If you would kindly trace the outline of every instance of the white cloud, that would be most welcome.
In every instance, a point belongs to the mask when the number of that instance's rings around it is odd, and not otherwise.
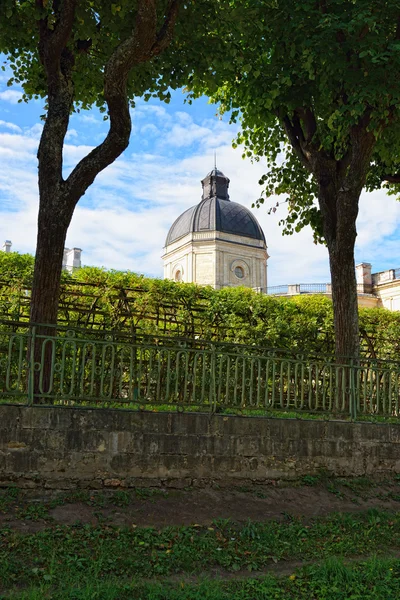
[[[4,91],[0,92],[0,100],[11,103],[12,104],[17,104],[22,97],[22,91],[18,91],[9,89]]]
[[[162,106],[139,104],[133,113],[142,134],[132,137],[131,148],[99,176],[78,205],[68,233],[67,245],[83,248],[83,263],[130,270],[158,276],[162,274],[162,251],[168,229],[179,214],[201,200],[201,180],[213,167],[216,148],[218,166],[230,179],[231,200],[242,204],[253,210],[266,235],[270,257],[268,264],[269,285],[330,281],[327,248],[314,245],[310,229],[289,237],[282,237],[278,221],[285,216],[285,204],[273,215],[267,215],[267,208],[254,209],[250,207],[260,194],[259,179],[265,170],[264,162],[253,163],[241,159],[241,149],[233,150],[230,144],[236,130],[222,120],[196,119],[187,112],[179,111],[172,115]],[[5,167],[0,171],[0,239],[11,239],[15,250],[33,252],[35,247],[38,200],[36,150],[42,125],[38,123],[22,133],[18,125],[0,134],[0,160]],[[386,256],[397,256],[397,242],[391,239],[400,226],[400,204],[382,192],[364,194],[360,202],[359,233],[357,241],[357,256],[359,261],[372,262],[374,271],[379,270]],[[66,174],[92,149],[96,134],[84,138],[85,144],[73,143],[82,137],[77,118],[69,132],[64,154]],[[143,149],[143,136],[155,137],[148,149]],[[188,151],[189,146],[195,146],[195,150]],[[95,123],[102,123],[94,116]]]
[[[67,131],[66,138],[67,140],[73,138],[77,138],[78,136],[78,131],[77,133],[76,129],[71,129]]]
[[[6,128],[11,130],[12,131],[20,133],[22,130],[19,126],[13,123],[0,120],[0,127]]]

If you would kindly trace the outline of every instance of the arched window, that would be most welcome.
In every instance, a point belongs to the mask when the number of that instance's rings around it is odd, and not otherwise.
[[[175,273],[175,281],[180,282],[182,281],[182,274],[181,270],[177,270]]]

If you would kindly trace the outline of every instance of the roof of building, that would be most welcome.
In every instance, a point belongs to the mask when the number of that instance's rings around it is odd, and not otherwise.
[[[240,204],[230,201],[228,192],[229,180],[222,172],[215,168],[202,180],[203,194],[201,202],[197,205],[190,208],[177,218],[169,230],[166,240],[166,247],[191,232],[217,231],[254,239],[266,242],[262,229],[257,220],[250,210]]]

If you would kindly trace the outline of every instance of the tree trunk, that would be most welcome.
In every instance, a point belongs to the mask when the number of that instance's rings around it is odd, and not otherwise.
[[[301,163],[314,178],[318,185],[318,199],[322,222],[323,235],[328,247],[330,263],[334,319],[336,361],[341,362],[359,358],[360,350],[358,319],[357,287],[355,273],[354,248],[357,234],[356,229],[360,195],[365,183],[376,139],[373,132],[369,131],[370,119],[370,112],[368,108],[356,124],[350,128],[348,136],[347,150],[340,159],[336,158],[334,152],[327,153],[318,139],[318,123],[311,107],[296,109],[292,115],[287,115],[282,122],[289,140]]]
[[[360,192],[343,189],[343,183],[336,175],[336,166],[335,170],[331,169],[332,165],[326,165],[325,176],[320,178],[319,193],[319,201],[323,222],[324,236],[328,247],[331,277],[335,338],[335,355],[338,363],[359,357],[360,350],[358,316],[358,307],[357,286],[355,270],[354,249],[357,235],[356,228]]]
[[[61,275],[65,240],[70,220],[63,215],[61,209],[57,210],[57,205],[62,208],[63,202],[60,198],[59,202],[53,198],[49,201],[45,193],[41,198],[39,210],[37,244],[32,291],[30,321],[35,328],[36,339],[30,352],[33,352],[34,362],[41,365],[40,369],[34,371],[33,384],[34,402],[40,402],[42,394],[51,393],[52,349],[51,344],[43,344],[43,337],[56,335],[56,328]]]
[[[335,343],[335,347],[336,361],[341,362],[345,361],[349,358],[358,358],[360,350],[359,337],[358,314],[357,287],[355,269],[354,252],[350,251],[346,253],[339,250],[328,248],[329,254],[332,288],[333,311],[334,315]]]
[[[53,205],[50,210],[45,206],[45,202],[41,201],[39,210],[37,243],[31,302],[31,312],[30,319],[32,324],[56,325],[57,321],[58,304],[64,248],[69,222],[65,223],[59,217],[59,213],[54,210]]]

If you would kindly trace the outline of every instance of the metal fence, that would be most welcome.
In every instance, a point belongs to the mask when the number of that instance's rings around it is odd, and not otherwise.
[[[400,364],[392,361],[366,360],[340,365],[321,357],[308,357],[291,355],[283,351],[236,345],[215,344],[199,340],[178,342],[171,339],[145,339],[137,340],[117,339],[111,334],[100,339],[78,331],[57,331],[57,335],[43,335],[40,328],[33,327],[24,331],[0,331],[0,401],[27,404],[38,403],[42,404],[116,406],[131,408],[173,408],[215,412],[227,410],[239,411],[248,414],[278,410],[348,415],[354,418],[359,414],[397,417],[399,413]]]
[[[279,296],[284,295],[313,294],[321,294],[332,295],[332,287],[331,283],[300,283],[302,284],[285,285],[269,287],[267,289],[267,295],[277,295]],[[364,284],[357,284],[357,294],[372,294],[373,290],[372,285]]]

